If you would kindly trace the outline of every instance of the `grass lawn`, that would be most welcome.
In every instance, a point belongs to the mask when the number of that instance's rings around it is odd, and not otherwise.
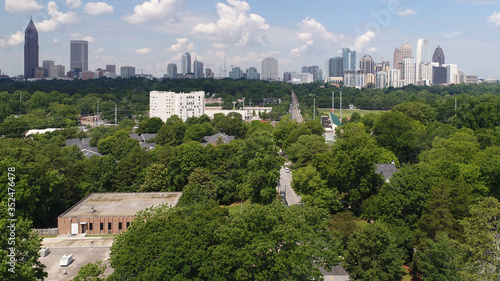
[[[350,118],[352,114],[352,113],[357,112],[362,116],[367,113],[376,113],[385,112],[382,110],[371,110],[353,109],[342,109],[342,118]],[[331,110],[331,108],[321,108],[319,110],[320,112],[320,116],[323,116],[328,115]],[[340,117],[339,115],[340,113],[340,111],[337,107],[335,110],[335,114]]]
[[[243,205],[242,207],[240,202],[236,203],[231,204],[233,205],[227,206],[226,206],[229,210],[230,213],[234,213],[239,212],[237,213],[241,212],[241,209],[243,209],[243,211],[249,208],[250,204],[250,200],[248,200],[243,203]]]

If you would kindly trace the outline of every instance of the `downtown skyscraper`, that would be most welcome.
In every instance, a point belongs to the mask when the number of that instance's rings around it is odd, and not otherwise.
[[[182,74],[187,74],[192,73],[191,66],[191,56],[189,52],[188,52],[183,55],[182,54],[181,67]]]
[[[24,78],[34,78],[36,70],[39,66],[39,53],[38,36],[38,32],[32,20],[31,19],[25,31],[24,59]]]
[[[271,81],[278,81],[278,62],[275,58],[267,57],[269,58],[265,58],[262,62],[261,78],[262,80]]]
[[[356,70],[356,51],[354,50],[352,51],[348,48],[343,48],[342,51],[343,57],[342,55],[343,63],[343,71],[348,70]]]
[[[74,72],[78,74],[85,71],[88,71],[88,41],[82,40],[70,40],[70,71]]]

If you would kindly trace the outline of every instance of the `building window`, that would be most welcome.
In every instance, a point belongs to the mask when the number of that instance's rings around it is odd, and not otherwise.
[[[118,229],[121,230],[122,228],[122,222],[119,222],[118,225]]]
[[[108,222],[108,230],[111,231],[112,225],[112,223],[110,222]]]
[[[127,222],[126,224],[126,228],[128,228],[130,226],[130,222]]]
[[[92,231],[93,229],[93,223],[89,223],[89,231]]]
[[[101,221],[100,226],[100,230],[104,230],[104,225]]]

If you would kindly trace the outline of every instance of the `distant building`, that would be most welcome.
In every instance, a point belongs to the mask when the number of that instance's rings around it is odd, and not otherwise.
[[[423,80],[432,80],[430,79],[423,79],[421,75],[423,74],[420,72],[421,66],[421,64],[431,64],[430,47],[429,40],[427,39],[419,39],[417,43],[416,58],[416,65],[417,69],[416,76],[416,80],[417,84],[421,84],[425,85],[426,83],[427,82],[419,83]],[[426,70],[427,68],[423,69]],[[431,70],[432,72],[432,67]]]
[[[203,64],[203,62],[198,61],[195,57],[195,60],[193,64],[194,74],[195,79],[199,79],[204,78],[204,74],[203,69],[204,69]]]
[[[262,80],[271,81],[278,81],[278,62],[275,58],[267,57],[269,58],[265,58],[262,62],[261,78]]]
[[[251,80],[260,80],[260,75],[255,67],[251,67],[246,69],[246,79]]]
[[[447,83],[447,68],[443,66],[433,66],[432,75],[433,75],[432,84],[436,85],[445,84]]]
[[[233,67],[229,73],[229,78],[233,79],[237,79],[245,77],[244,76],[244,72],[238,67]]]
[[[328,71],[327,73],[328,77],[342,77],[343,75],[343,61],[342,57],[333,57],[335,58],[330,58],[328,61]]]
[[[205,77],[208,78],[214,78],[214,74],[211,68],[206,68],[205,71]]]
[[[472,84],[476,84],[479,83],[478,78],[478,76],[476,75],[463,74],[459,74],[458,79],[458,83]]]
[[[217,134],[209,136],[205,136],[202,141],[201,144],[204,146],[208,145],[209,143],[213,145],[217,145],[219,142],[223,144],[226,144],[235,139],[235,137],[234,136],[230,136],[223,133],[217,133]]]
[[[447,73],[447,83],[450,84],[454,84],[458,83],[458,77],[457,77],[459,73],[458,70],[458,66],[455,64],[448,64],[446,65]]]
[[[360,61],[360,65],[359,69],[360,69],[364,70],[366,75],[370,74],[374,74],[375,68],[375,64],[373,59],[370,55],[366,54],[368,55],[363,56]]]
[[[292,72],[291,75],[291,79],[292,80],[288,81],[294,84],[297,84],[310,83],[314,82],[313,74],[309,73],[300,73]]]
[[[71,40],[70,43],[70,70],[73,71],[78,70],[78,73],[85,71],[88,71],[88,41],[82,40]]]
[[[405,58],[404,60],[403,58],[404,74],[403,76],[404,80],[404,85],[416,84],[416,72],[415,59],[413,58]]]
[[[54,78],[58,78],[65,77],[65,66],[61,65],[51,65],[49,71],[49,77]]]
[[[121,78],[125,78],[125,79],[129,78],[134,77],[136,76],[135,69],[135,67],[129,66],[124,66],[122,67],[121,68]]]
[[[155,206],[166,204],[170,207],[176,206],[182,194],[181,192],[155,192],[151,193],[92,193],[87,196],[58,217],[58,235],[75,235],[82,234],[93,235],[116,234],[124,232],[130,225],[138,211]]]
[[[375,164],[375,173],[381,175],[383,175],[382,176],[386,182],[389,182],[394,173],[395,173],[398,171],[395,165],[394,160],[392,163],[388,164]]]
[[[31,19],[25,31],[24,59],[24,78],[35,78],[35,72],[38,67],[39,69],[39,53],[38,36],[38,32],[32,20]]]
[[[343,48],[342,51],[343,57],[342,55],[343,67],[343,71],[350,70],[355,71],[356,69],[356,51],[354,50],[352,51],[348,48]]]
[[[167,67],[167,77],[170,78],[177,78],[177,65],[174,63],[169,63]]]
[[[418,67],[418,71],[420,79],[417,83],[419,85],[423,85],[423,86],[427,85],[431,85],[433,80],[432,71],[433,70],[432,63],[425,63],[421,62]]]
[[[394,87],[396,88],[401,87],[403,86],[403,82],[401,79],[401,71],[398,69],[391,69],[389,72],[389,87]]]
[[[201,91],[186,93],[180,93],[161,91],[150,91],[150,117],[160,117],[164,122],[173,115],[177,115],[184,121],[190,117],[199,117],[205,114],[205,93]]]
[[[53,60],[44,60],[42,63],[44,71],[45,71],[45,73],[44,77],[49,77],[50,75],[50,67],[55,65]]]
[[[94,73],[95,72],[89,71],[85,71],[81,73],[81,79],[84,80],[88,80],[93,79],[95,78]]]
[[[387,73],[382,71],[378,71],[376,75],[376,82],[375,84],[376,88],[380,89],[385,88],[387,87],[388,81],[387,77],[388,77]]]
[[[116,65],[106,65],[106,72],[112,73],[116,73]]]
[[[432,57],[432,62],[438,63],[439,65],[440,66],[444,64],[445,64],[445,57],[443,49],[438,45],[434,52],[433,56]]]
[[[365,77],[365,84],[362,86],[366,86],[365,87],[369,85],[369,84],[373,84],[374,88],[376,85],[376,76],[373,74],[366,74]]]
[[[322,80],[319,76],[319,66],[313,65],[315,66],[303,66],[301,70],[302,73],[309,73],[313,75],[313,82],[315,82],[321,80]]]
[[[291,82],[292,78],[291,79],[292,75],[292,72],[284,72],[283,77],[283,82]]]
[[[188,74],[192,73],[191,68],[191,56],[189,52],[188,52],[183,55],[182,54],[181,66],[182,74]]]

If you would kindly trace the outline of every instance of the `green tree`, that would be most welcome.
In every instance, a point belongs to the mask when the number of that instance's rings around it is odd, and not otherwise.
[[[349,211],[339,213],[335,214],[332,218],[329,227],[330,231],[335,231],[339,233],[342,240],[343,247],[346,249],[348,244],[349,239],[352,234],[361,230],[361,227],[357,223],[357,218],[353,213]]]
[[[387,227],[383,223],[377,222],[374,224],[370,224],[364,227],[362,231],[353,233],[348,242],[344,263],[346,269],[353,280],[400,281],[405,274],[403,270],[403,263],[404,259],[402,254],[402,250],[398,248],[395,239]]]
[[[102,264],[102,260],[99,260],[94,263],[89,263],[85,265],[84,265],[79,269],[78,274],[71,280],[74,281],[103,281],[107,279],[103,277],[101,277],[105,270],[106,270],[107,266],[101,266]]]
[[[12,217],[7,215],[12,212],[8,208],[7,201],[5,199],[0,206],[1,217],[0,222],[0,258],[3,262],[0,266],[0,279],[5,280],[21,281],[38,280],[42,280],[48,275],[43,270],[46,266],[39,261],[39,251],[41,248],[41,243],[42,239],[36,233],[31,230],[32,225],[30,221],[26,220],[21,217]],[[7,221],[10,219],[17,219],[17,221]],[[13,201],[8,201],[10,204]]]
[[[467,252],[467,268],[470,275],[468,275],[469,280],[497,280],[500,276],[500,209],[500,203],[496,198],[490,197],[478,199],[475,203],[470,206],[470,216],[463,219],[460,223],[464,230],[465,245]]]
[[[455,280],[459,281],[464,280],[470,280],[463,277],[464,262],[464,252],[460,244],[454,240],[448,237],[448,235],[444,232],[439,232],[434,239],[426,239],[427,248],[421,252],[418,252],[418,257],[417,261],[419,265],[419,271],[422,280],[442,281]]]
[[[307,166],[313,160],[315,155],[319,153],[323,153],[327,151],[329,147],[329,145],[325,143],[324,137],[316,135],[303,135],[298,138],[298,140],[294,143],[286,150],[290,160],[294,163],[294,167],[298,168]]]

